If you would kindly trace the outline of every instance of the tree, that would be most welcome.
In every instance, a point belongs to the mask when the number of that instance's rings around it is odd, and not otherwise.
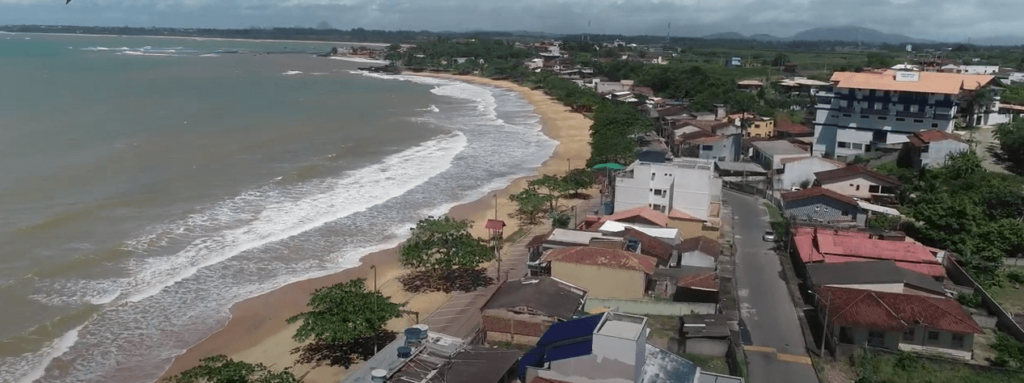
[[[547,210],[548,200],[533,187],[528,187],[519,193],[509,195],[509,200],[517,204],[517,208],[515,212],[515,216],[520,222],[532,225],[538,224],[545,211]]]
[[[201,359],[201,364],[184,371],[179,374],[165,378],[163,382],[174,383],[294,383],[300,381],[286,368],[282,371],[273,371],[262,364],[253,364],[233,360],[224,355],[217,355]]]
[[[300,353],[299,362],[304,363],[327,361],[329,365],[351,366],[356,356],[365,360],[373,355],[372,347],[364,346],[395,337],[392,333],[383,329],[389,320],[401,317],[400,310],[405,304],[394,303],[378,291],[366,291],[365,279],[360,278],[343,283],[317,289],[310,297],[308,304],[311,310],[298,314],[287,319],[287,323],[303,322],[292,337],[296,341],[302,343],[312,340],[312,342],[292,350],[293,354]]]
[[[1005,160],[1011,163],[1018,169],[1024,169],[1024,118],[1019,118],[1011,123],[999,124],[994,131],[995,136],[999,140],[1001,155]]]
[[[401,248],[400,259],[402,265],[435,276],[439,276],[445,271],[457,268],[476,268],[480,263],[492,260],[494,255],[482,239],[473,237],[468,230],[471,226],[469,220],[459,220],[446,216],[438,218],[430,217],[419,221],[412,231],[412,235]]]
[[[563,177],[563,182],[566,189],[577,195],[581,193],[582,190],[592,187],[595,181],[594,175],[590,170],[582,168],[578,168],[572,170]]]
[[[789,56],[783,53],[779,53],[774,56],[774,57],[771,63],[772,66],[782,66],[787,63],[790,62]]]
[[[544,196],[548,202],[550,211],[556,211],[558,206],[559,199],[567,192],[571,190],[563,178],[551,175],[544,175],[541,178],[529,181],[527,185],[531,188],[543,188],[543,192]]]
[[[990,109],[995,96],[989,88],[982,88],[967,96],[964,102],[964,106],[962,110],[966,113],[968,120],[967,127],[974,127],[976,124],[976,114],[985,112]]]

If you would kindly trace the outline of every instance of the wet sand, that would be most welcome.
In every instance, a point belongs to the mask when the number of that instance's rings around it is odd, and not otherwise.
[[[304,381],[312,383],[333,383],[343,378],[349,370],[343,368],[308,365],[292,366],[296,357],[289,352],[299,344],[290,338],[299,324],[288,325],[284,319],[306,310],[307,297],[316,289],[358,278],[366,278],[368,287],[373,287],[374,271],[370,266],[376,266],[376,281],[380,291],[394,301],[408,303],[405,309],[418,312],[423,319],[443,304],[450,295],[445,293],[411,294],[403,291],[397,278],[405,273],[397,259],[397,247],[367,255],[361,259],[360,266],[319,278],[297,282],[235,304],[230,310],[232,317],[223,328],[177,357],[164,376],[173,375],[198,364],[200,358],[221,354],[252,363],[262,363],[274,369],[290,367],[297,377],[306,374]],[[516,91],[530,103],[541,118],[543,132],[558,143],[551,157],[537,169],[537,174],[563,174],[569,169],[583,166],[589,156],[589,129],[591,121],[542,93],[510,82],[467,76],[424,73],[419,75],[457,80]],[[495,217],[495,202],[498,208],[497,216],[506,222],[505,235],[509,235],[518,229],[518,222],[510,216],[515,207],[508,199],[508,195],[522,190],[537,175],[516,179],[504,188],[473,202],[453,207],[447,215],[460,219],[468,219],[474,223],[471,233],[479,237],[486,237],[484,221]],[[408,316],[390,321],[387,327],[393,330],[400,330],[414,323],[415,317]]]

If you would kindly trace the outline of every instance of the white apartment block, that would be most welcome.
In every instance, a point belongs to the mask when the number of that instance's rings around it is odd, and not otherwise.
[[[934,129],[949,133],[953,130],[954,120],[962,99],[967,95],[987,85],[993,80],[993,76],[926,72],[905,72],[888,70],[884,72],[837,72],[832,76],[833,92],[819,92],[815,94],[816,102],[815,134],[812,150],[813,155],[841,159],[851,159],[861,154],[881,149],[897,149],[908,140],[907,136],[921,130]]]
[[[721,202],[722,180],[714,174],[714,161],[694,158],[678,158],[670,162],[658,163],[636,161],[615,177],[614,211],[623,211],[639,207],[647,207],[666,214],[677,208],[697,218],[708,220],[711,202]]]

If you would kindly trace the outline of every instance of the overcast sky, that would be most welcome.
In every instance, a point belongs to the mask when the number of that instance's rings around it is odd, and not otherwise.
[[[491,30],[516,31],[521,30],[566,33],[588,32],[587,21],[591,20],[590,33],[652,34],[663,35],[670,21],[674,36],[701,36],[713,33],[734,31],[746,34],[765,33],[784,37],[805,29],[822,26],[858,25],[913,37],[960,41],[968,38],[1019,34],[1024,1],[1016,0],[74,0],[65,7],[64,0],[0,0],[0,24],[62,24],[237,28],[255,26],[295,26],[312,27],[324,20],[336,28],[399,29],[446,31]]]

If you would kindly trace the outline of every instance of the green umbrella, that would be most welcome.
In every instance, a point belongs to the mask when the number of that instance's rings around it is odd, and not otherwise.
[[[600,164],[593,167],[592,169],[595,170],[607,169],[616,170],[621,170],[625,167],[621,165],[616,163],[603,163],[605,164]]]

